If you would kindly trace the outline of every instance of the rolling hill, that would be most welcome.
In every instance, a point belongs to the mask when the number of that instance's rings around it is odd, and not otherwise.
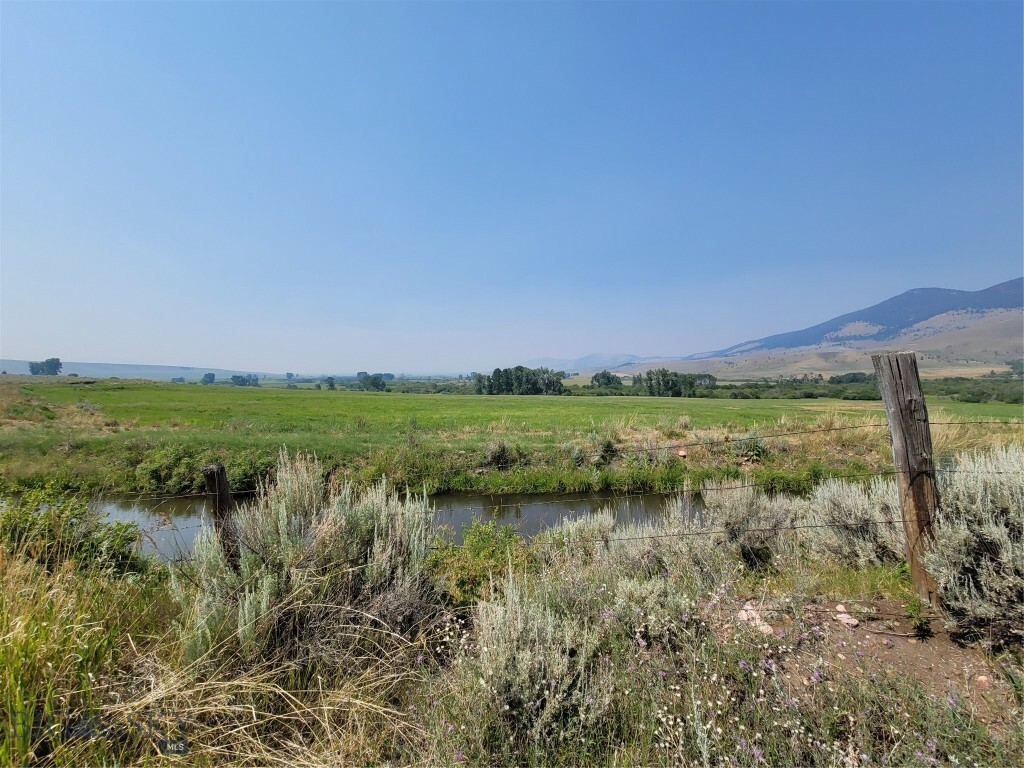
[[[720,350],[673,358],[646,358],[608,367],[618,373],[628,374],[659,367],[682,372],[710,372],[720,377],[740,379],[820,373],[827,374],[871,370],[870,353],[888,349],[911,349],[917,352],[924,375],[976,375],[1003,368],[1009,360],[1024,358],[1024,278],[1018,278],[977,291],[930,288],[913,289],[872,306],[832,318],[815,326],[751,340]],[[584,372],[600,370],[580,367]]]

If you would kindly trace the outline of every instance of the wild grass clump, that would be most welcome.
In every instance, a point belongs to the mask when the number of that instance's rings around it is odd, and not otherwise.
[[[102,522],[97,511],[80,498],[63,496],[51,487],[25,493],[20,499],[0,499],[0,671],[0,765],[91,765],[122,754],[133,735],[125,731],[103,739],[97,713],[127,687],[122,681],[122,660],[133,655],[135,647],[142,646],[166,610],[161,577],[137,551],[138,528],[131,524]]]
[[[935,521],[936,543],[926,558],[926,565],[937,580],[943,605],[955,630],[964,635],[983,638],[994,645],[1021,642],[1024,638],[1024,448],[1018,444],[980,453],[962,454],[950,471],[940,473],[940,505]]]

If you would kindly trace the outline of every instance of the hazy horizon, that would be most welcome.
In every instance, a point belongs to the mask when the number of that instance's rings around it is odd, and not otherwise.
[[[61,359],[279,372],[451,372],[483,370],[536,358],[575,358],[597,352],[680,357],[804,327],[923,286],[976,290],[1020,276],[1024,245],[1021,4],[786,3],[570,4],[9,4],[0,5],[0,356],[10,359]]]

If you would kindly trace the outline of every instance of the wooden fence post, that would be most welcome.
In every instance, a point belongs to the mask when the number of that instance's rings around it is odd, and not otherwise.
[[[915,591],[931,606],[939,608],[937,583],[924,567],[924,553],[934,544],[932,517],[938,506],[938,494],[935,479],[935,470],[928,416],[914,351],[871,355],[890,428],[894,463],[902,506],[903,525],[907,542],[907,556]]]
[[[229,516],[233,508],[233,502],[224,465],[219,463],[215,463],[203,467],[202,472],[210,499],[212,508],[211,513],[217,535],[230,566],[237,572],[240,556],[237,538],[231,524]]]

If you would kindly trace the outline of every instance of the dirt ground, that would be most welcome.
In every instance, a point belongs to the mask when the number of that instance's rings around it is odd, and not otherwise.
[[[906,606],[892,600],[861,600],[844,604],[819,604],[784,607],[771,602],[761,603],[754,600],[735,605],[732,621],[779,637],[803,639],[810,642],[799,644],[784,664],[785,674],[795,693],[820,682],[814,670],[829,669],[853,676],[869,676],[883,673],[913,680],[931,697],[965,707],[995,733],[1007,733],[1024,728],[1024,709],[1015,700],[1011,687],[992,656],[981,647],[959,643],[951,637],[939,618],[931,618],[924,634],[915,631],[908,618]],[[838,617],[844,615],[854,620],[846,623]]]

